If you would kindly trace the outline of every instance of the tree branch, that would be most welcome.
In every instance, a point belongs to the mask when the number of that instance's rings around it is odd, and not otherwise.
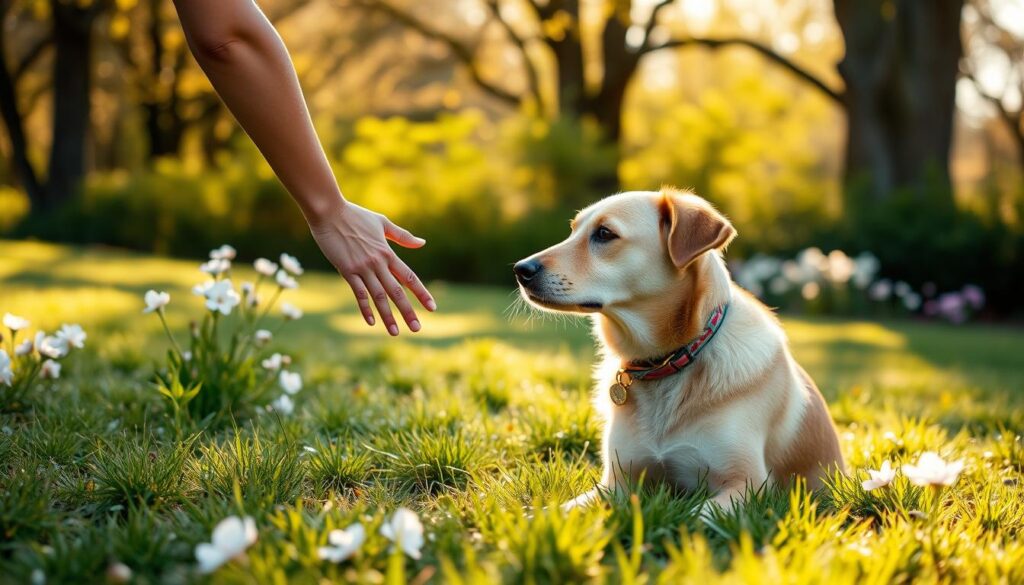
[[[499,0],[488,0],[486,4],[490,11],[495,21],[499,23],[515,46],[518,48],[522,57],[527,76],[528,91],[538,105],[543,116],[545,110],[545,106],[541,95],[539,75],[535,66],[529,55],[526,44],[529,39],[524,39],[518,35],[510,23],[503,18],[500,13]]]
[[[651,50],[651,35],[657,24],[659,14],[662,10],[675,2],[675,0],[661,0],[652,8],[650,16],[644,30],[644,36],[642,45],[639,51],[641,54]]]
[[[357,4],[371,10],[376,10],[389,16],[428,39],[438,41],[446,45],[451,52],[467,69],[476,85],[491,95],[506,103],[515,105],[521,103],[521,97],[485,79],[477,65],[473,55],[473,50],[447,34],[428,25],[417,18],[383,0],[372,1],[368,0],[357,0]]]
[[[843,102],[843,92],[832,88],[819,78],[797,64],[766,46],[753,40],[742,38],[688,38],[686,39],[676,39],[649,48],[643,52],[645,54],[659,50],[695,46],[717,49],[732,46],[740,46],[749,48],[759,53],[769,60],[781,66],[803,81],[811,85],[836,102]]]
[[[48,34],[35,41],[18,61],[11,75],[16,82],[21,79],[45,52],[50,45],[52,40]]]
[[[971,70],[961,66],[961,74],[972,82],[977,93],[994,107],[999,118],[1004,122],[1015,141],[1019,150],[1019,158],[1024,161],[1024,116],[1024,105],[1017,111],[1008,110],[1003,102],[1001,98],[989,94],[985,91],[980,83]]]

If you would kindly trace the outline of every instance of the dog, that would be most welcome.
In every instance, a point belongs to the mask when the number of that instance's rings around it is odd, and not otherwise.
[[[732,281],[721,254],[737,234],[732,224],[707,201],[689,192],[664,187],[660,192],[628,192],[607,197],[579,212],[572,222],[568,239],[513,265],[522,297],[540,310],[589,315],[600,350],[600,363],[595,372],[594,404],[604,421],[602,484],[564,505],[569,508],[591,502],[603,491],[623,489],[630,482],[663,481],[688,492],[705,482],[719,506],[743,497],[748,487],[771,483],[786,484],[796,477],[805,478],[809,489],[819,489],[830,470],[845,468],[836,431],[821,392],[791,354],[781,325],[771,310]]]

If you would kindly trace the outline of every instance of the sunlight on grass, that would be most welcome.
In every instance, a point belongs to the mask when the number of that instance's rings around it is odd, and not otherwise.
[[[92,286],[70,287],[23,288],[4,285],[5,289],[0,310],[29,317],[34,327],[51,330],[66,322],[78,323],[89,329],[109,326],[115,323],[126,329],[138,328],[138,313],[142,312],[138,295],[113,288],[101,288]]]
[[[145,289],[164,288],[171,294],[167,321],[180,340],[204,309],[189,287],[203,278],[197,263],[33,243],[0,242],[0,312],[15,312],[50,330],[62,322],[80,322],[89,333],[85,349],[69,357],[59,380],[42,380],[14,410],[0,412],[0,522],[0,582],[33,582],[38,570],[52,583],[102,582],[115,561],[131,569],[140,583],[198,581],[195,545],[210,540],[213,527],[230,514],[252,515],[260,536],[249,550],[211,575],[210,582],[398,582],[404,580],[475,583],[520,582],[812,582],[1024,582],[1024,486],[1022,331],[978,325],[955,327],[910,321],[865,322],[826,318],[784,318],[796,357],[823,388],[851,475],[838,477],[816,496],[778,488],[750,490],[745,502],[701,520],[705,493],[680,494],[657,484],[608,498],[607,504],[564,514],[556,505],[593,486],[600,473],[601,422],[589,402],[593,351],[585,320],[509,317],[510,290],[432,283],[440,311],[420,312],[425,331],[394,340],[361,321],[346,284],[333,274],[308,274],[282,298],[305,309],[304,318],[288,324],[264,351],[287,351],[304,382],[291,414],[268,409],[262,402],[222,425],[178,430],[153,382],[167,344],[157,317],[141,314]],[[899,468],[930,449],[966,465],[957,483],[940,491],[913,487],[902,473],[891,486],[867,492],[860,482],[884,460]],[[413,509],[427,529],[420,559],[392,555],[379,527],[400,505]],[[331,530],[363,524],[367,540],[351,558],[336,566],[318,556]],[[239,262],[235,282],[252,272]]]
[[[424,329],[417,334],[417,338],[445,338],[487,335],[499,329],[503,324],[495,315],[464,313],[451,313],[433,314],[421,311],[420,319]],[[355,335],[365,334],[367,330],[367,325],[360,315],[334,315],[328,318],[329,325],[337,332]]]

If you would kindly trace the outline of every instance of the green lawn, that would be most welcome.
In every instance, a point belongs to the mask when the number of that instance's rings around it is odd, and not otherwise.
[[[207,426],[186,422],[179,439],[166,403],[153,384],[168,346],[157,316],[141,314],[145,290],[169,291],[168,322],[181,344],[188,338],[189,321],[205,314],[190,287],[202,279],[196,263],[36,243],[0,242],[0,313],[15,313],[50,331],[65,322],[81,323],[89,335],[85,349],[66,357],[60,381],[42,381],[0,415],[0,582],[103,582],[125,564],[136,582],[296,582],[405,580],[419,582],[757,582],[1024,581],[1024,494],[1020,482],[1024,461],[1024,331],[1006,327],[784,318],[794,352],[828,397],[854,478],[842,479],[814,498],[767,489],[751,493],[746,504],[701,521],[702,494],[673,494],[655,486],[638,486],[638,499],[614,498],[606,505],[565,515],[550,506],[590,487],[597,475],[600,426],[587,401],[593,350],[585,323],[513,311],[512,283],[505,289],[432,284],[440,311],[422,315],[423,332],[394,339],[364,325],[342,280],[331,274],[307,274],[282,298],[304,309],[305,317],[281,329],[265,352],[288,352],[305,381],[291,416],[254,408],[225,414]],[[941,492],[910,486],[902,475],[892,485],[867,493],[859,486],[866,467],[914,462],[927,449],[967,463],[959,482]],[[246,554],[201,578],[193,550],[221,519],[234,514],[253,516],[260,536]],[[428,535],[419,560],[393,553],[378,527],[401,505],[415,510]],[[330,529],[364,523],[368,539],[351,559],[337,565],[317,558]],[[255,274],[247,266],[233,270],[236,283]]]

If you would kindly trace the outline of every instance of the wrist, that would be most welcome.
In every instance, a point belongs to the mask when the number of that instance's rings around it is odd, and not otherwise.
[[[308,223],[311,227],[317,224],[321,224],[339,216],[344,210],[348,203],[339,191],[331,194],[308,198],[300,204],[301,210]]]

